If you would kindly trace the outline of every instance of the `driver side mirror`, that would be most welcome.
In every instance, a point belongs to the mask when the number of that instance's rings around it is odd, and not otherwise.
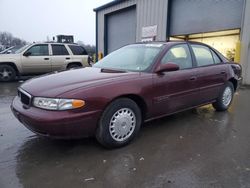
[[[27,57],[31,55],[31,52],[27,52],[27,51],[22,55],[26,57]]]
[[[180,69],[179,65],[176,64],[171,62],[167,62],[169,63],[159,65],[156,70],[155,72],[157,73],[168,72],[176,71]]]

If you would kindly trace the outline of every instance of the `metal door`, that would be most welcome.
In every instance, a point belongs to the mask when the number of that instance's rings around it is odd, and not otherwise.
[[[106,16],[106,39],[105,41],[106,45],[106,54],[110,53],[115,50],[125,45],[136,42],[136,10],[135,6],[123,10]]]

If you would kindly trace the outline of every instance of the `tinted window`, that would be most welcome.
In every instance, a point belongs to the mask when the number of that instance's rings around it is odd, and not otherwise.
[[[87,54],[86,50],[82,47],[81,46],[69,45],[69,47],[74,55],[87,55]]]
[[[48,45],[44,44],[45,45],[37,45],[33,46],[28,50],[26,51],[29,52],[32,54],[29,56],[45,56],[49,55],[48,49]]]
[[[199,45],[191,45],[194,52],[195,58],[196,56],[197,65],[200,66],[204,66],[214,64],[214,62],[212,54],[209,48],[205,46]]]
[[[192,66],[192,60],[188,46],[189,45],[183,44],[181,45],[177,45],[171,48],[166,54],[163,58],[161,62],[161,63],[166,64],[164,63],[169,63],[169,62],[178,64],[181,70],[182,69],[191,68]]]
[[[215,65],[216,64],[221,63],[221,60],[215,52],[211,50],[213,57]]]
[[[56,45],[52,44],[52,49],[53,55],[69,55],[69,54],[65,46],[63,45]]]

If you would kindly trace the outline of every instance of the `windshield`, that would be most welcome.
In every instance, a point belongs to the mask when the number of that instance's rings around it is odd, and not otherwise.
[[[130,71],[136,71],[140,72],[144,71],[151,66],[154,61],[155,57],[158,55],[161,50],[163,45],[161,44],[136,44],[132,45],[126,46],[115,51],[96,63],[93,67],[121,70]]]
[[[30,44],[26,45],[16,50],[14,53],[17,54],[22,52],[30,46]]]

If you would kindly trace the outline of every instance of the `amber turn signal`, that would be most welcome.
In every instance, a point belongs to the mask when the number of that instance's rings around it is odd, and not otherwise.
[[[73,100],[72,103],[73,108],[80,108],[84,106],[85,106],[85,101],[81,100]]]

